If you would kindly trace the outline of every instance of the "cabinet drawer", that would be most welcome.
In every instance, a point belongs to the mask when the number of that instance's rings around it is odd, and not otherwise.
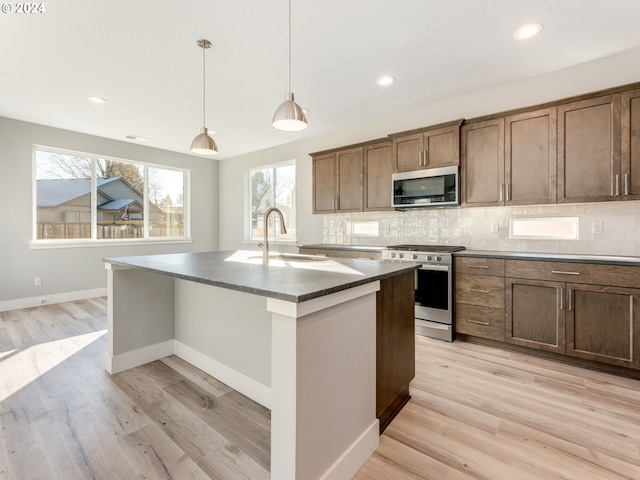
[[[490,307],[504,309],[505,305],[505,279],[502,277],[474,275],[456,274],[455,281],[455,298],[456,302],[460,303]]]
[[[609,265],[571,262],[555,262],[520,260],[506,260],[506,277],[517,278],[594,284],[638,288],[640,287],[640,266]]]
[[[456,303],[455,308],[455,330],[456,332],[505,342],[505,311],[500,309]]]
[[[472,257],[466,258],[458,257],[460,258],[455,258],[455,272],[463,274],[485,275],[492,276],[504,276],[505,272],[505,260],[501,259],[483,258]]]

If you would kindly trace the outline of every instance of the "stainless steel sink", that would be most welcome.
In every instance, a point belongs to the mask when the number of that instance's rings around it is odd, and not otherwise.
[[[269,255],[269,260],[299,262],[321,262],[330,260],[328,257],[317,255],[297,254],[275,253]],[[256,259],[262,259],[262,254],[257,256],[254,256],[247,258],[251,260]]]

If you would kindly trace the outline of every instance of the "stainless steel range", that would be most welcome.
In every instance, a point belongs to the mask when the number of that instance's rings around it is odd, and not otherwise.
[[[463,246],[417,245],[400,245],[388,246],[382,253],[382,259],[387,261],[410,262],[420,263],[421,267],[416,270],[415,285],[415,303],[416,333],[422,335],[452,342],[454,337],[453,320],[453,298],[452,285],[453,271],[452,252],[464,250]]]

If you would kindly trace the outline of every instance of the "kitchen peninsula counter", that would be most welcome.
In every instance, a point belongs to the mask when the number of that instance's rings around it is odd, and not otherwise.
[[[260,251],[229,251],[108,258],[104,260],[108,276],[108,345],[106,369],[112,374],[174,354],[196,366],[271,410],[271,477],[278,480],[327,478],[350,479],[378,446],[379,423],[376,417],[376,295],[384,279],[410,274],[418,265],[355,259],[314,258],[309,256],[279,255],[263,267]]]

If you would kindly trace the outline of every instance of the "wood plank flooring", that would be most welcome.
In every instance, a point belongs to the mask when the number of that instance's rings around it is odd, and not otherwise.
[[[47,479],[205,479],[224,480],[269,478],[270,436],[269,411],[174,356],[111,377],[103,370],[106,345],[106,299],[101,298],[0,313],[0,480]],[[462,342],[448,343],[416,336],[416,377],[411,386],[412,399],[380,438],[380,447],[356,476],[357,480],[402,479],[467,480],[640,479],[640,382],[535,357]]]

